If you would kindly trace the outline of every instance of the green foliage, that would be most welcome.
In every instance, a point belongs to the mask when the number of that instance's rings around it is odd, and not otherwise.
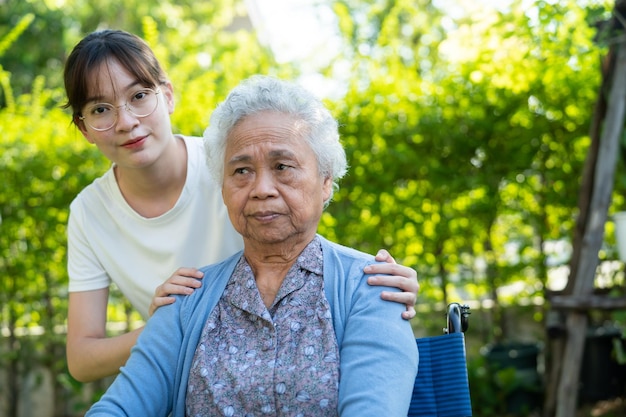
[[[421,285],[419,305],[456,301],[493,299],[504,305],[540,297],[548,284],[549,270],[567,262],[567,255],[550,253],[548,242],[570,242],[576,214],[579,182],[589,142],[588,131],[600,80],[600,63],[606,43],[594,43],[594,23],[607,15],[608,3],[597,1],[513,1],[506,11],[450,17],[428,0],[362,1],[333,2],[344,44],[342,54],[324,74],[344,80],[345,95],[327,102],[339,120],[351,168],[320,224],[320,232],[334,240],[373,254],[384,246],[402,263],[417,269]],[[65,100],[62,90],[62,67],[66,54],[85,33],[104,27],[120,28],[142,35],[154,49],[174,84],[177,104],[172,119],[176,130],[185,134],[201,135],[213,108],[242,79],[257,72],[293,78],[299,73],[294,65],[277,65],[267,47],[258,44],[253,32],[236,28],[244,13],[243,2],[235,0],[202,1],[90,0],[40,1],[7,0],[0,3],[0,250],[0,325],[4,338],[0,350],[0,368],[22,372],[37,361],[55,370],[60,388],[75,392],[83,388],[67,375],[62,356],[67,299],[65,228],[69,204],[78,192],[108,168],[108,162],[71,126],[69,114],[58,108]],[[496,383],[481,370],[484,364],[470,363],[474,403],[481,407],[479,415],[500,415],[498,397],[516,381],[505,371]],[[612,210],[626,205],[626,168],[621,161]],[[116,292],[108,314],[116,321],[130,321],[128,307]],[[45,334],[38,342],[21,336],[26,330]],[[514,293],[503,290],[518,283]],[[497,327],[486,339],[498,336]],[[349,67],[349,78],[339,72]],[[426,322],[420,328],[438,328]]]
[[[64,355],[65,337],[60,330],[65,322],[67,311],[67,288],[65,231],[69,204],[75,195],[105,167],[105,161],[69,126],[69,116],[57,108],[50,109],[50,103],[58,103],[62,96],[61,91],[44,88],[44,78],[35,79],[31,93],[18,96],[12,105],[0,110],[0,171],[3,179],[0,188],[0,303],[1,327],[13,355],[0,358],[2,369],[13,369],[17,373],[6,376],[16,382],[31,369],[39,364],[48,367],[56,374],[65,370]],[[29,333],[46,335],[38,338],[26,337]]]
[[[470,390],[470,394],[472,401],[472,410],[475,415],[480,416],[498,416],[506,414],[506,399],[505,392],[499,389],[496,385],[487,367],[485,356],[480,355],[472,358],[468,362],[468,375]]]
[[[67,208],[72,198],[102,167],[101,159],[94,152],[88,153],[82,138],[70,133],[67,115],[59,110],[46,110],[46,103],[59,100],[60,91],[43,90],[43,79],[39,78],[34,85],[32,94],[20,96],[14,106],[5,109],[0,113],[2,141],[0,145],[0,158],[3,176],[2,191],[0,195],[2,222],[0,271],[3,275],[1,297],[6,297],[0,303],[7,314],[12,309],[20,318],[14,324],[20,327],[27,327],[33,323],[40,324],[50,322],[63,323],[65,290],[61,285],[65,280],[65,224],[67,220]],[[60,317],[48,316],[47,312],[60,312]],[[42,298],[42,292],[51,292]]]
[[[514,296],[539,297],[547,284],[549,258],[544,243],[571,239],[577,205],[579,178],[589,142],[588,129],[600,79],[599,62],[604,50],[593,43],[594,32],[587,20],[587,10],[575,2],[512,2],[510,10],[444,19],[442,11],[433,8],[431,2],[385,1],[377,2],[335,2],[341,29],[350,43],[346,46],[353,70],[345,98],[332,104],[343,125],[343,137],[352,167],[323,225],[342,228],[341,241],[369,252],[385,246],[404,263],[417,269],[421,284],[420,298],[426,303],[444,300],[495,298],[496,302],[514,302],[498,290],[508,284],[523,281],[525,290]]]
[[[4,55],[6,51],[17,39],[32,22],[34,19],[34,15],[29,13],[19,20],[19,21],[11,30],[0,42],[0,56]]]
[[[537,356],[538,352],[533,345],[516,344],[514,345],[496,345],[482,350],[481,354],[472,356],[467,363],[468,375],[473,412],[476,416],[528,416],[541,407],[543,400],[543,386],[537,368]]]
[[[17,94],[28,93],[35,78],[39,75],[46,74],[47,79],[53,82],[49,85],[60,86],[62,63],[64,59],[65,46],[63,36],[64,32],[63,28],[68,21],[65,12],[61,9],[47,7],[50,2],[38,1],[8,0],[0,2],[0,39],[4,39],[0,52],[0,62],[5,70],[12,74],[12,87]],[[6,103],[0,100],[0,107]]]

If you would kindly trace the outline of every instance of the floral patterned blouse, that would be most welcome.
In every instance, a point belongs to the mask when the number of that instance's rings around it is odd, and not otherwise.
[[[208,318],[196,349],[187,387],[186,416],[310,416],[314,417],[337,416],[339,373],[339,354],[329,306],[324,293],[322,248],[316,237],[305,249],[288,272],[270,309],[263,303],[250,267],[243,256],[238,263],[219,302]]]

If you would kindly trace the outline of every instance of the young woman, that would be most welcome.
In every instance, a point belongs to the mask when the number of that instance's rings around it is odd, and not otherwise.
[[[68,248],[69,298],[67,354],[70,373],[79,381],[91,381],[115,374],[126,361],[141,329],[113,337],[107,337],[106,328],[109,285],[114,282],[146,320],[159,306],[174,302],[173,294],[189,294],[201,285],[202,273],[194,267],[218,262],[243,249],[242,239],[231,225],[218,188],[208,173],[201,139],[173,134],[169,116],[175,108],[173,86],[148,45],[134,34],[115,30],[104,30],[89,34],[75,46],[66,63],[64,77],[68,101],[66,106],[72,109],[73,121],[86,139],[97,147],[112,163],[111,168],[82,191],[71,204],[68,228]],[[419,286],[413,269],[396,264],[388,253],[382,249],[376,259],[388,263],[372,265],[363,270],[367,274],[383,274],[369,278],[369,284],[399,287],[403,292],[382,292],[383,299],[406,304],[404,319],[415,316],[414,305]]]

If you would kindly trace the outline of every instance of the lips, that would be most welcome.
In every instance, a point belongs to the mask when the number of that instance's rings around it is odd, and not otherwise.
[[[147,136],[141,136],[143,137],[139,137],[132,139],[131,139],[123,143],[121,146],[127,148],[133,148],[141,146],[144,143]]]
[[[279,217],[280,215],[279,213],[275,212],[263,211],[265,212],[258,212],[254,213],[249,217],[251,217],[260,222],[269,222]]]

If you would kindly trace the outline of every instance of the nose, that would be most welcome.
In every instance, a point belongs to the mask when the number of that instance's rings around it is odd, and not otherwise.
[[[252,192],[252,198],[265,199],[277,195],[277,191],[275,183],[275,179],[270,170],[264,170],[257,171],[256,176],[255,174],[254,184]]]
[[[127,102],[117,108],[116,111],[117,118],[116,123],[116,129],[122,131],[126,131],[130,130],[139,124],[139,120],[130,110]]]

